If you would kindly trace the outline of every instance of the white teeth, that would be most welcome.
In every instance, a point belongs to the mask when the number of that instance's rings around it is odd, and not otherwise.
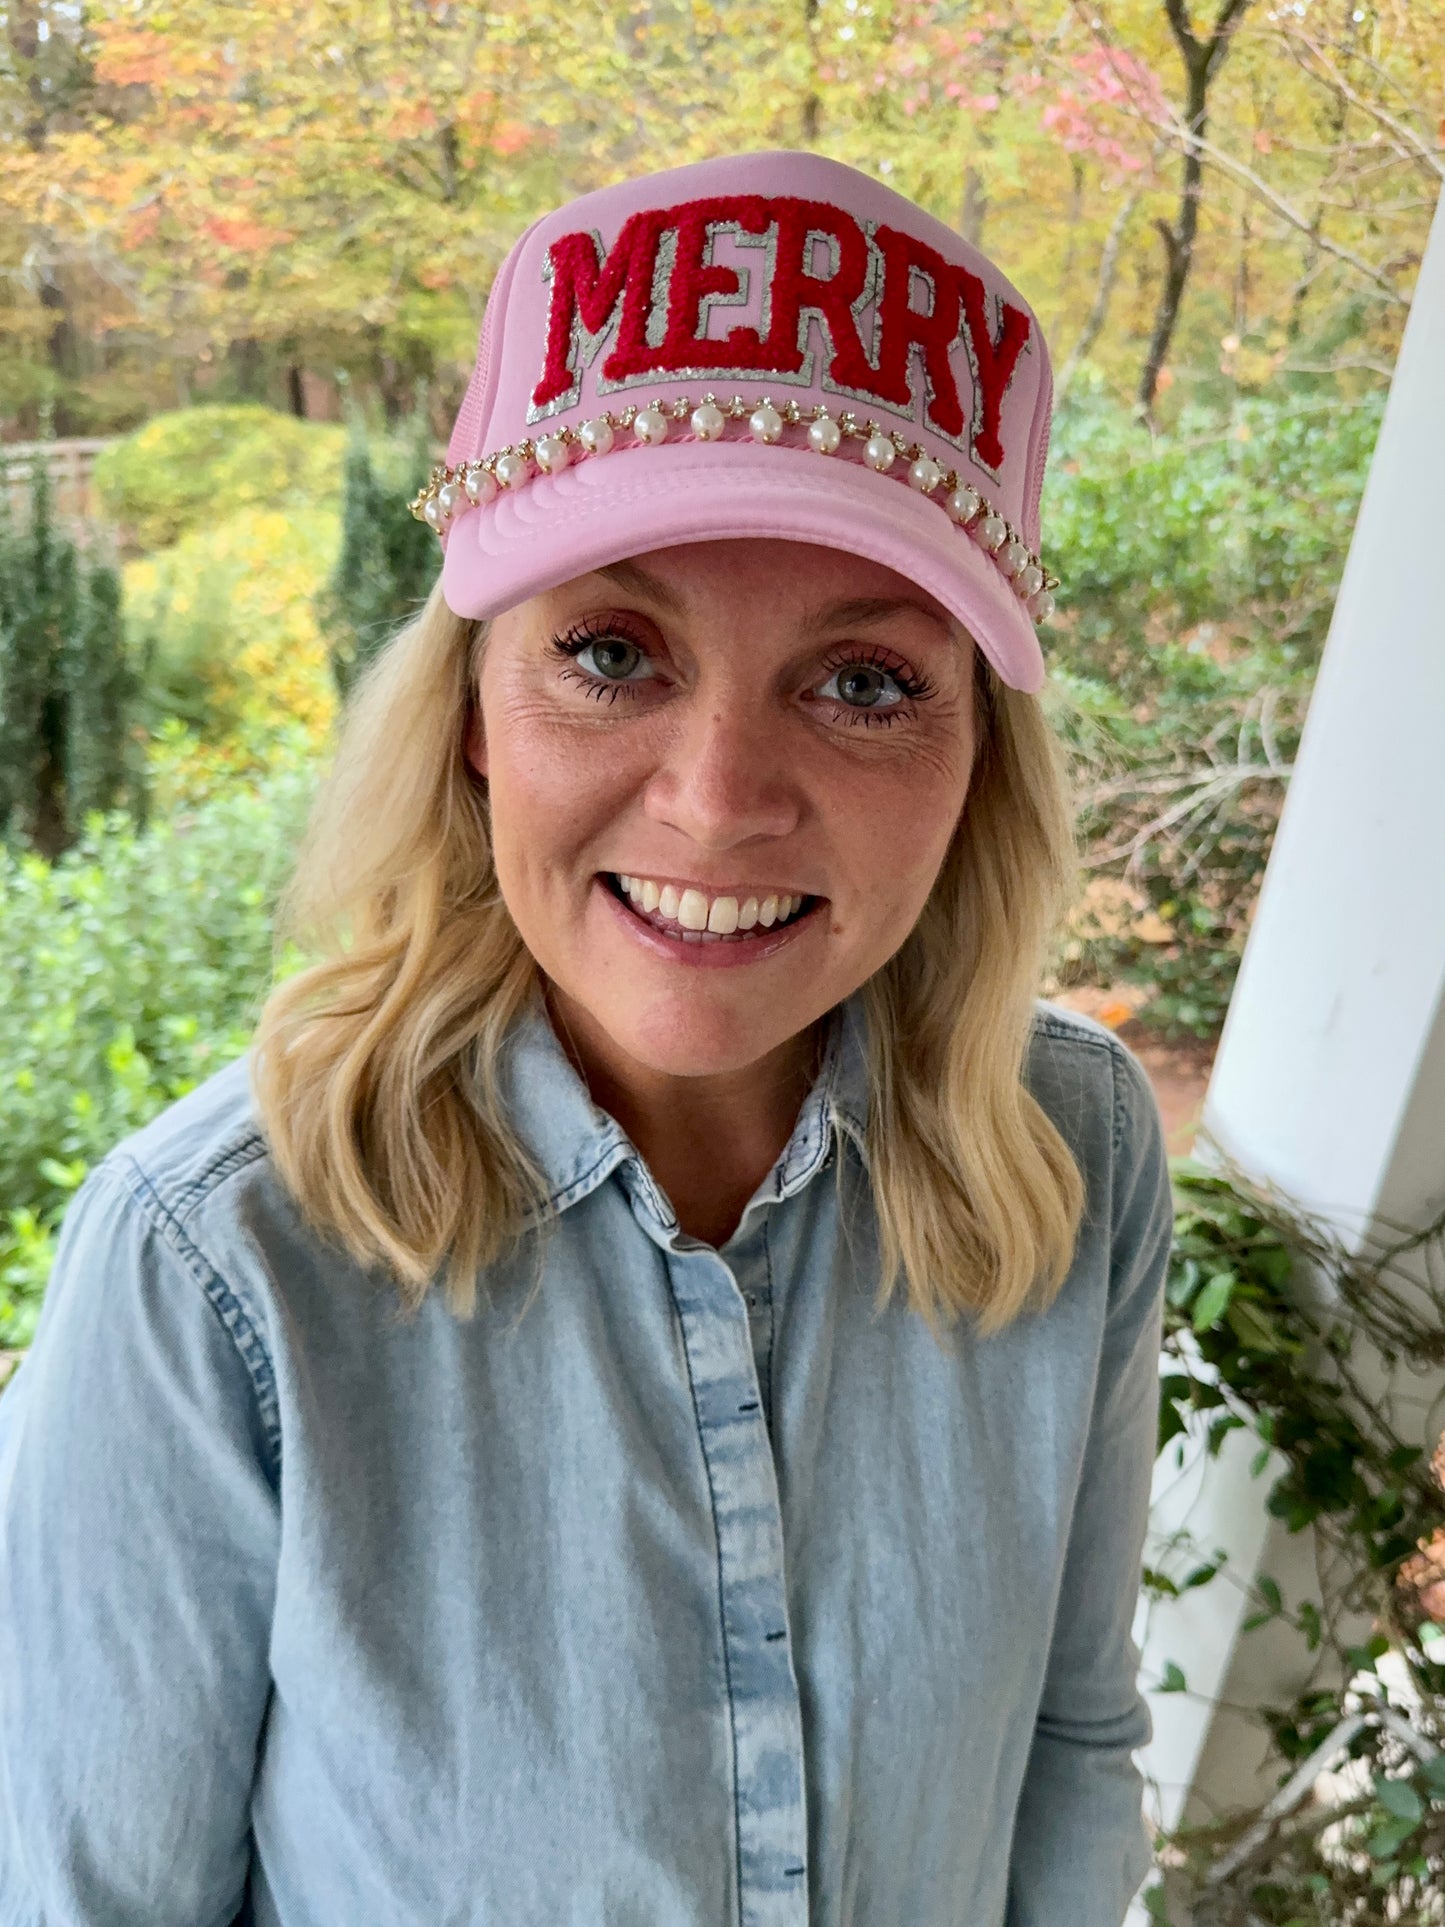
[[[622,891],[646,914],[656,912],[692,931],[730,934],[759,926],[767,928],[787,921],[800,910],[805,899],[801,894],[770,895],[760,900],[752,896],[740,903],[736,897],[724,896],[709,900],[705,893],[691,886],[680,891],[674,885],[659,886],[651,880],[615,873]]]
[[[685,929],[698,930],[706,929],[708,917],[708,902],[702,891],[688,887],[681,895],[675,913],[678,921]]]

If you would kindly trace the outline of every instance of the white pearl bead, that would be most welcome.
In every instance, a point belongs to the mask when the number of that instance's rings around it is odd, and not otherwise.
[[[450,517],[454,510],[458,499],[458,490],[454,484],[449,482],[443,485],[438,492],[437,501],[443,516]]]
[[[1053,595],[1045,590],[1032,597],[1027,606],[1036,621],[1046,621],[1052,614],[1056,605]]]
[[[1015,586],[1025,598],[1035,594],[1043,584],[1043,573],[1037,565],[1029,562],[1018,574],[1015,579]]]
[[[590,454],[606,454],[614,445],[614,430],[605,417],[598,417],[582,423],[578,431],[580,441]]]
[[[995,514],[990,514],[982,519],[975,527],[973,532],[983,547],[990,551],[996,551],[1005,540],[1007,535],[1007,527],[1003,518]]]
[[[495,473],[497,480],[502,487],[509,488],[517,486],[527,478],[530,466],[526,457],[514,451],[509,450],[498,458],[495,464]]]
[[[864,446],[864,457],[868,464],[879,473],[889,468],[896,459],[897,451],[891,439],[880,433],[875,433],[869,437]]]
[[[945,506],[948,513],[957,523],[966,524],[977,514],[981,505],[981,499],[976,490],[966,486],[954,489],[945,500]]]
[[[769,403],[763,403],[753,410],[749,418],[749,431],[753,438],[763,443],[772,444],[779,440],[783,427],[783,420],[778,410]]]
[[[567,466],[570,456],[570,446],[560,437],[547,436],[536,442],[535,453],[538,465],[545,473],[554,473]]]
[[[1025,545],[1015,538],[1008,541],[999,553],[999,560],[1004,573],[1011,577],[1016,575],[1029,561],[1029,553]]]
[[[464,490],[470,500],[475,504],[484,505],[493,499],[497,491],[497,485],[493,476],[483,469],[468,470],[464,480]]]
[[[427,500],[423,508],[423,516],[434,529],[438,529],[444,518],[437,500],[433,498]]]
[[[940,465],[930,458],[925,456],[916,460],[911,464],[908,478],[911,485],[916,489],[926,494],[932,492],[942,480],[944,472]]]
[[[666,438],[669,426],[666,418],[659,409],[648,407],[639,411],[632,424],[632,432],[638,441],[648,445],[654,445],[661,442]]]
[[[722,435],[726,419],[722,412],[713,402],[703,402],[692,411],[690,422],[692,432],[699,439],[706,441],[716,440]]]
[[[842,437],[839,425],[831,416],[824,415],[812,422],[807,433],[810,445],[815,451],[830,455],[836,452],[841,442]]]

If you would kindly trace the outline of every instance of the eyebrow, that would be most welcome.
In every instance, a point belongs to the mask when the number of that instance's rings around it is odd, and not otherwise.
[[[612,564],[599,567],[594,573],[607,578],[625,591],[650,599],[660,607],[680,617],[685,611],[685,604],[680,594],[670,585],[635,562],[628,560],[621,560]]]
[[[836,627],[857,627],[880,623],[901,613],[912,612],[922,615],[944,632],[950,641],[958,638],[956,624],[942,611],[912,597],[860,597],[834,601],[812,612],[803,622],[803,632],[810,637]],[[680,618],[685,612],[685,601],[674,587],[630,559],[599,567],[594,573],[609,579],[626,592],[649,598],[659,607]]]
[[[945,613],[911,597],[856,598],[830,603],[814,613],[803,625],[806,633],[811,634],[837,627],[859,627],[883,621],[902,613],[912,612],[922,615],[936,626],[951,640],[955,637],[954,623]]]

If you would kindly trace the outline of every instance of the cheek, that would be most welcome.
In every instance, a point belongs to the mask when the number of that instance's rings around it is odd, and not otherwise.
[[[499,703],[488,713],[487,730],[492,830],[499,866],[513,875],[551,872],[567,876],[578,853],[592,847],[635,797],[635,775],[601,731],[577,731],[558,721],[555,707],[532,700]]]
[[[879,891],[898,901],[927,890],[943,860],[958,820],[967,788],[968,764],[956,756],[918,745],[894,765],[851,772],[843,781],[829,785],[834,830],[830,840],[854,869],[865,869],[875,878]]]

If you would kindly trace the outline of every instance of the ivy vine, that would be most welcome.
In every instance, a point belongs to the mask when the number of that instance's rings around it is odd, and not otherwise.
[[[1319,1550],[1320,1598],[1288,1601],[1270,1574],[1256,1575],[1245,1631],[1273,1621],[1290,1627],[1311,1659],[1312,1683],[1292,1703],[1258,1708],[1278,1770],[1271,1798],[1209,1826],[1181,1826],[1156,1843],[1160,1872],[1143,1901],[1160,1927],[1358,1927],[1387,1920],[1404,1927],[1445,1922],[1445,1664],[1445,1453],[1429,1451],[1442,1417],[1420,1418],[1419,1399],[1395,1389],[1402,1373],[1438,1373],[1445,1362],[1445,1286],[1438,1267],[1445,1216],[1370,1253],[1357,1250],[1211,1146],[1212,1163],[1171,1159],[1177,1218],[1167,1286],[1159,1448],[1182,1457],[1187,1439],[1202,1437],[1206,1454],[1217,1457],[1229,1432],[1248,1428],[1258,1439],[1254,1476],[1275,1468],[1265,1503],[1291,1533],[1313,1528]],[[1214,1581],[1228,1560],[1223,1550],[1200,1551],[1197,1563],[1178,1580],[1146,1566],[1145,1591],[1166,1598]],[[1184,1668],[1168,1660],[1160,1690],[1188,1690]]]

